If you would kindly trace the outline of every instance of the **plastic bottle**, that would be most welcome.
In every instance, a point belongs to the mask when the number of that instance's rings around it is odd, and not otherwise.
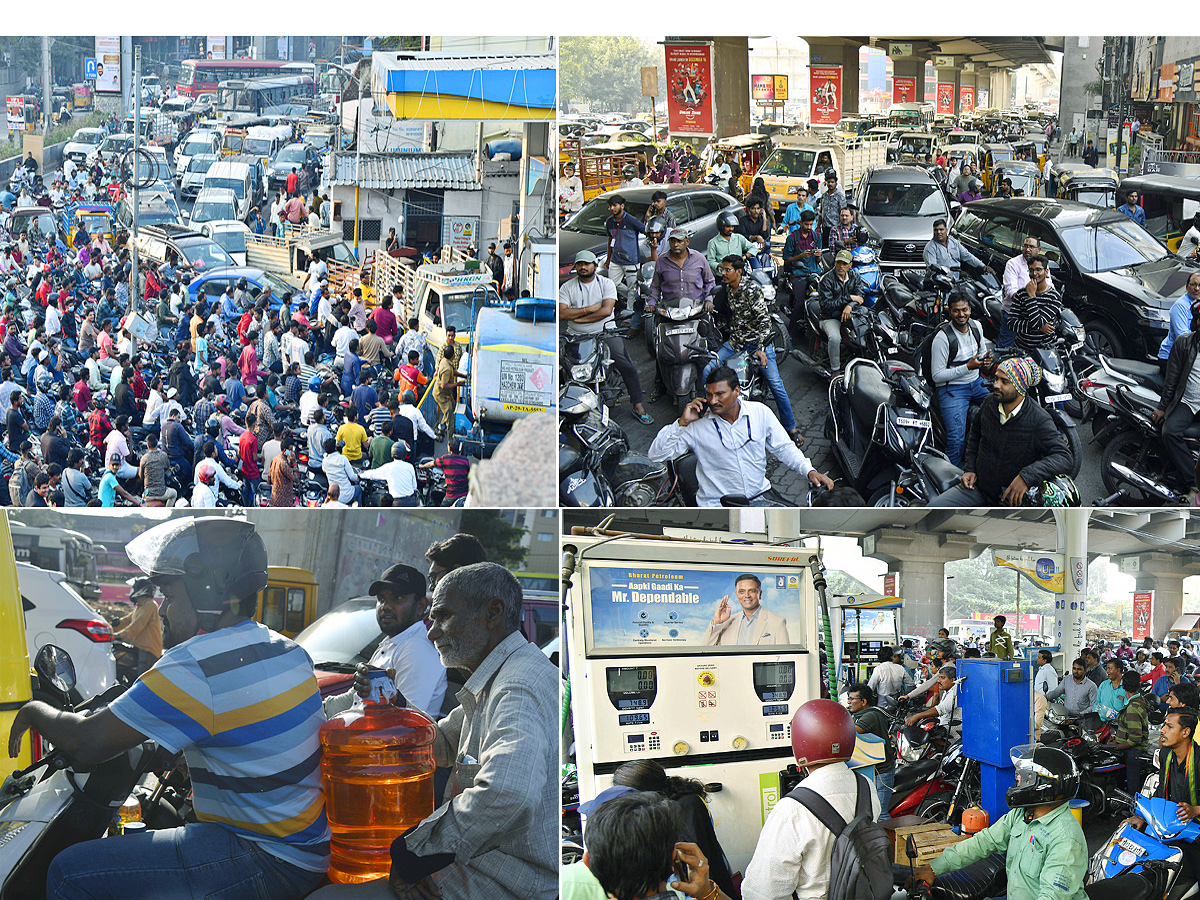
[[[388,692],[379,694],[374,676],[372,698],[330,719],[321,727],[322,775],[327,814],[332,834],[329,879],[336,883],[358,883],[388,877],[391,867],[390,847],[395,838],[433,813],[433,777],[436,766],[432,749],[437,730],[432,720],[418,711],[393,707]]]

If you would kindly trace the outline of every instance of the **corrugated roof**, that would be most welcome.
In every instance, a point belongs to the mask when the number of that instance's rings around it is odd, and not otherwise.
[[[370,189],[385,189],[434,188],[470,191],[483,189],[477,180],[473,153],[451,153],[362,154],[359,160],[354,153],[339,153],[334,155],[332,185],[357,185]],[[361,162],[361,178],[358,170]]]
[[[555,53],[501,54],[472,54],[452,55],[440,53],[376,52],[373,56],[383,62],[385,68],[411,70],[460,70],[471,69],[506,70],[557,69],[557,57]]]

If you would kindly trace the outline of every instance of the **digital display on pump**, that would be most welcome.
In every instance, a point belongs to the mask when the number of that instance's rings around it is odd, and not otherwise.
[[[630,666],[628,667],[610,667],[606,669],[606,681],[608,697],[614,708],[624,711],[631,710],[648,709],[653,703],[657,694],[657,669],[652,666]]]
[[[754,662],[753,667],[753,680],[755,691],[762,702],[774,701],[785,701],[791,698],[796,682],[796,670],[794,661],[781,661],[779,662]]]
[[[655,655],[694,654],[698,649],[718,653],[774,653],[805,650],[802,602],[805,574],[803,570],[741,569],[726,565],[684,565],[657,562],[641,564],[594,562],[588,566],[584,583],[587,625],[586,638],[588,654],[637,655],[647,651]]]

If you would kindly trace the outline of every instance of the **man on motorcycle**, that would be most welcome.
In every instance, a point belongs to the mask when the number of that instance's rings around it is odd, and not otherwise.
[[[1185,434],[1200,414],[1200,379],[1193,377],[1200,340],[1200,331],[1196,330],[1200,320],[1193,316],[1190,331],[1175,340],[1168,355],[1163,390],[1158,404],[1151,417],[1154,423],[1162,425],[1162,439],[1168,455],[1183,483],[1192,486],[1189,499],[1195,497],[1195,460],[1187,444]]]
[[[765,474],[767,449],[781,462],[816,484],[832,490],[833,481],[815,470],[766,405],[742,399],[738,375],[728,366],[721,366],[706,376],[706,397],[689,402],[678,420],[666,425],[655,438],[647,453],[655,462],[675,459],[690,451],[697,456],[698,506],[717,507],[725,495],[760,496],[772,487]]]
[[[947,456],[954,465],[960,465],[966,435],[968,415],[972,403],[980,403],[990,395],[981,375],[980,368],[991,363],[991,352],[987,348],[981,325],[971,322],[971,306],[968,298],[956,294],[949,301],[950,322],[940,328],[932,339],[930,371],[947,435]]]
[[[757,254],[766,243],[761,236],[753,240],[736,231],[741,223],[736,213],[728,210],[717,216],[718,234],[709,241],[705,255],[711,268],[715,272],[723,259],[731,255],[744,256],[748,253]]]
[[[1031,234],[1023,239],[1022,252],[1009,260],[1005,267],[1002,282],[1003,312],[1000,331],[997,341],[997,346],[1002,348],[1011,347],[1017,338],[1009,325],[1009,317],[1013,302],[1018,293],[1026,291],[1032,280],[1029,269],[1033,257],[1041,253],[1040,240]],[[1052,288],[1054,283],[1048,271],[1045,280]]]
[[[853,210],[845,205],[839,212],[839,222],[830,229],[827,246],[835,252],[842,250],[851,251],[857,247],[857,228],[853,220]]]
[[[659,255],[654,268],[645,303],[645,313],[653,318],[654,310],[661,304],[666,308],[674,308],[683,300],[706,300],[711,310],[711,296],[715,287],[713,271],[704,255],[690,248],[691,231],[686,226],[672,228],[668,237],[668,253]],[[655,384],[649,400],[653,403],[662,397],[665,390],[659,368],[655,365]]]
[[[1076,795],[1080,775],[1072,758],[1062,750],[1034,745],[1024,745],[1011,750],[1017,783],[1006,792],[1007,805],[1013,808],[994,824],[964,841],[948,846],[932,863],[921,866],[915,873],[915,881],[932,884],[935,877],[953,871],[998,852],[1004,852],[1009,896],[1016,900],[1087,900],[1083,884],[1088,862],[1087,847],[1082,828],[1071,813],[1068,802]]]
[[[667,207],[667,193],[662,190],[655,190],[651,196],[651,201],[646,211],[645,218],[647,223],[655,217],[661,217],[664,221],[668,233],[676,227],[678,223],[673,214]]]
[[[184,896],[234,895],[252,884],[260,895],[299,900],[320,883],[329,865],[329,832],[322,795],[318,730],[325,720],[310,657],[292,641],[249,619],[258,592],[267,584],[267,554],[251,522],[221,517],[187,517],[166,522],[143,533],[128,544],[125,551],[162,592],[164,655],[153,668],[107,707],[90,716],[61,711],[36,701],[18,711],[10,738],[9,751],[14,754],[25,731],[32,726],[76,763],[92,765],[124,753],[149,738],[170,752],[184,752],[193,783],[196,823],[100,843],[91,840],[61,851],[48,869],[47,894],[66,900],[109,894],[137,900],[174,892]],[[270,772],[269,790],[261,781]]]
[[[707,364],[702,377],[706,380],[709,374],[733,355],[743,350],[751,353],[757,363],[763,370],[779,411],[779,418],[792,440],[799,446],[803,440],[797,427],[787,392],[778,368],[771,315],[761,288],[756,281],[745,275],[745,259],[738,255],[729,255],[722,260],[716,271],[725,288],[731,320],[728,338],[718,350],[716,358]]]
[[[156,588],[149,578],[133,578],[129,599],[135,604],[133,612],[113,623],[120,628],[114,632],[114,636],[133,645],[137,656],[136,672],[139,676],[149,670],[163,654],[161,615],[155,597]]]
[[[1200,787],[1197,783],[1196,767],[1200,762],[1200,748],[1196,747],[1197,711],[1195,707],[1180,706],[1169,710],[1161,727],[1159,738],[1158,769],[1161,774],[1154,796],[1177,803],[1179,820],[1183,822],[1200,819]],[[1200,842],[1166,842],[1183,852],[1183,867],[1177,879],[1184,883],[1196,880],[1200,872]],[[1146,823],[1140,816],[1134,815],[1122,821],[1140,830],[1145,829]]]
[[[1040,378],[1040,369],[1028,359],[1013,356],[997,365],[991,396],[984,401],[970,429],[963,458],[961,483],[932,500],[930,505],[942,507],[1021,505],[1030,486],[1058,476],[1071,469],[1071,454],[1066,441],[1045,409],[1035,402],[1026,402],[1026,394]]]
[[[958,239],[950,236],[946,220],[939,218],[933,223],[933,238],[924,246],[923,259],[927,268],[935,266],[944,266],[950,269],[953,279],[958,280],[963,261],[989,272],[994,271],[964,247]]]
[[[791,333],[794,339],[799,339],[805,320],[805,304],[811,287],[817,284],[821,276],[821,252],[813,224],[817,216],[810,208],[806,208],[799,214],[798,227],[790,231],[783,250],[783,265],[790,284],[792,303],[789,313]]]
[[[747,200],[745,213],[738,218],[738,231],[743,235],[758,244],[760,252],[770,248],[771,233],[769,220],[764,212],[762,200],[759,196],[753,195]],[[763,266],[756,255],[750,257],[751,268],[762,268]]]
[[[950,664],[942,666],[937,675],[940,697],[937,704],[911,714],[905,718],[905,726],[911,726],[926,718],[937,717],[939,725],[948,728],[961,730],[961,713],[957,712],[957,700],[956,665]]]
[[[796,191],[796,200],[787,206],[783,216],[783,224],[790,234],[800,227],[804,210],[813,211],[815,219],[815,211],[808,198],[808,191],[806,187],[798,187]]]
[[[874,767],[876,792],[880,803],[879,821],[889,818],[888,812],[894,784],[895,766],[895,750],[889,731],[889,719],[887,713],[878,704],[877,692],[868,684],[858,683],[850,686],[847,693],[848,707],[858,734],[872,734],[884,742],[885,760]]]
[[[850,320],[854,306],[863,304],[865,291],[859,275],[852,270],[852,257],[850,251],[842,250],[836,254],[833,270],[825,274],[819,282],[819,302],[821,317],[821,328],[827,339],[827,351],[831,370],[835,376],[841,369],[840,345],[841,341],[841,323]]]
[[[1122,678],[1122,686],[1131,698],[1118,715],[1115,730],[1107,746],[1114,750],[1123,750],[1127,779],[1127,789],[1131,795],[1141,790],[1143,778],[1141,756],[1148,751],[1149,714],[1157,708],[1157,703],[1139,692],[1140,678],[1135,672],[1125,672]]]
[[[1087,675],[1087,662],[1082,658],[1078,658],[1072,662],[1070,678],[1065,678],[1055,687],[1046,692],[1047,701],[1053,701],[1062,695],[1068,714],[1074,716],[1083,716],[1093,709],[1097,694],[1097,685]]]
[[[729,193],[733,176],[732,168],[726,161],[724,154],[717,153],[710,171],[710,177],[714,178],[717,187],[722,191]]]

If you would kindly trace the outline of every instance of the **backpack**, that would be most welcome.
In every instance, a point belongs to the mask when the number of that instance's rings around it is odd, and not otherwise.
[[[920,373],[932,389],[937,387],[933,379],[932,364],[932,345],[936,336],[940,331],[946,333],[949,341],[948,364],[953,365],[959,354],[959,335],[952,323],[947,322],[927,336],[920,346],[919,353]],[[975,336],[978,346],[982,349],[984,338],[983,329],[980,323],[971,318],[968,323],[969,331]]]
[[[893,892],[893,878],[890,857],[890,843],[887,833],[873,818],[871,795],[875,787],[861,774],[855,773],[858,787],[854,819],[846,823],[824,797],[809,788],[798,786],[787,795],[813,814],[835,837],[830,864],[828,900],[887,900]]]

